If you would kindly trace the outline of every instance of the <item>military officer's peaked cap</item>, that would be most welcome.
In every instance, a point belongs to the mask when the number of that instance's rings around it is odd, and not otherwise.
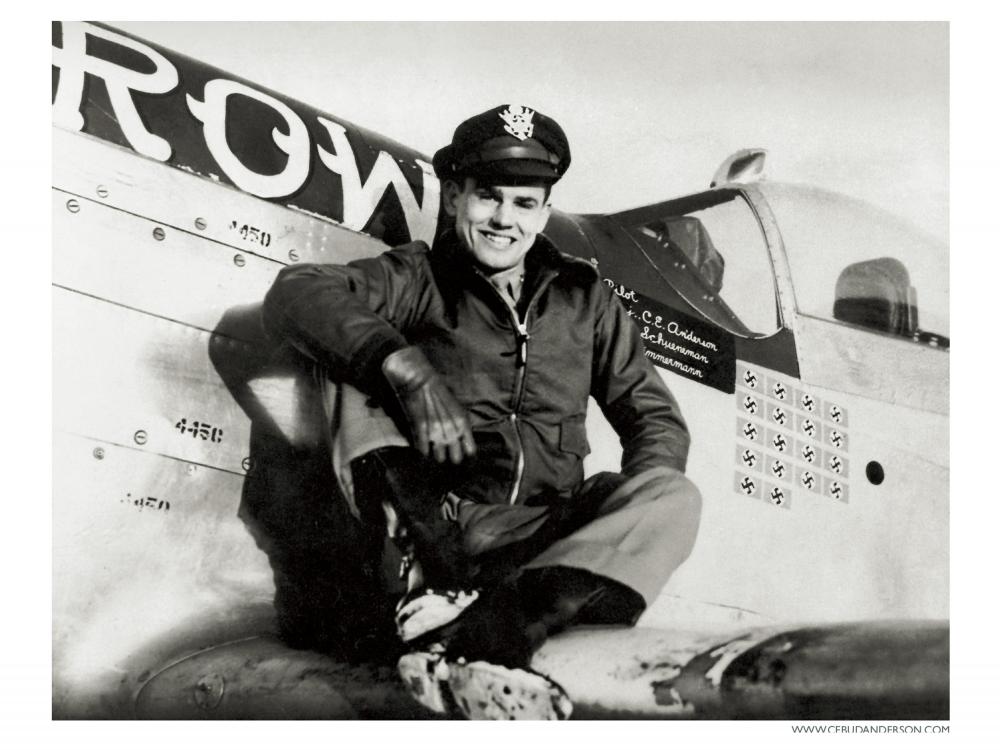
[[[440,179],[455,179],[468,176],[509,184],[554,183],[560,179],[570,164],[570,151],[568,141],[561,127],[552,119],[532,109],[517,105],[502,105],[464,121],[456,129],[451,143],[438,151],[432,159],[435,172]]]

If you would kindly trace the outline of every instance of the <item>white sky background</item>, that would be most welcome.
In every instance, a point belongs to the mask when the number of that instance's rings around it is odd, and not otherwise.
[[[108,22],[112,25],[430,154],[448,141],[458,122],[501,103],[525,104],[555,118],[568,134],[574,162],[554,194],[555,206],[572,212],[608,212],[647,204],[708,187],[716,168],[731,152],[748,147],[768,148],[767,177],[776,180],[811,183],[859,197],[903,216],[939,239],[948,240],[948,26],[944,23],[426,23]]]

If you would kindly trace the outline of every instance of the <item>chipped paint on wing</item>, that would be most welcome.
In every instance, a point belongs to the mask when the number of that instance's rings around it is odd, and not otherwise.
[[[638,716],[679,718],[693,713],[693,707],[679,698],[663,703],[654,686],[668,685],[680,674],[685,664],[712,644],[718,642],[717,637],[706,643],[704,633],[681,631],[663,631],[639,627],[630,629],[593,627],[575,629],[547,641],[533,659],[532,668],[557,680],[574,700],[574,716]]]
[[[705,677],[716,689],[720,686],[723,674],[728,666],[739,656],[761,642],[761,637],[742,637],[729,642],[710,652],[710,656],[717,657],[717,662],[705,673]]]

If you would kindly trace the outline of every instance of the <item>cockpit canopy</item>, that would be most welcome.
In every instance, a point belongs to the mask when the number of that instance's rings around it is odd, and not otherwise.
[[[896,217],[869,204],[835,193],[803,185],[759,182],[751,192],[734,185],[617,215],[655,271],[688,303],[712,321],[740,337],[757,338],[771,335],[783,325],[776,295],[774,261],[781,249],[764,235],[760,210],[753,205],[761,193],[775,218],[791,274],[797,312],[945,348],[949,342],[947,246]]]
[[[766,182],[759,186],[774,213],[787,255],[799,312],[810,316],[833,319],[936,346],[948,347],[949,332],[949,269],[947,245],[892,214],[861,201],[809,186]]]

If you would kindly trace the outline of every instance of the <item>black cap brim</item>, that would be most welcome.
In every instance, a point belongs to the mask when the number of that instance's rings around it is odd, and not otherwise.
[[[560,179],[561,174],[552,163],[538,160],[518,158],[502,159],[461,166],[455,163],[453,146],[449,144],[435,153],[432,163],[435,173],[441,180],[471,177],[509,184],[518,184],[533,183],[552,184]]]

